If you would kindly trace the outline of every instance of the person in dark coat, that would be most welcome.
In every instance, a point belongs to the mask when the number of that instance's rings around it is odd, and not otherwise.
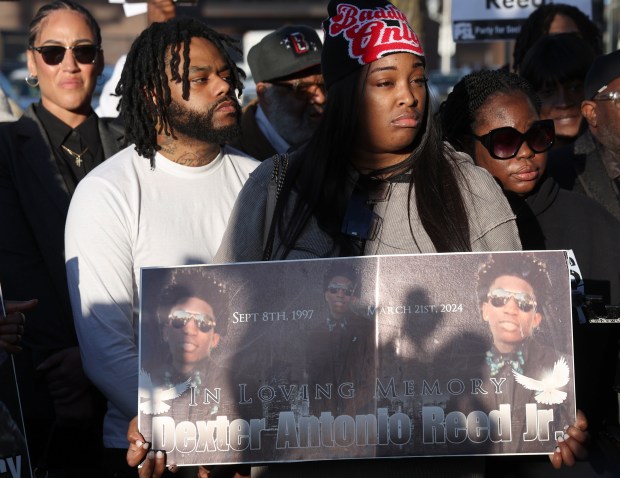
[[[306,25],[287,25],[268,34],[257,44],[249,50],[247,59],[256,87],[257,98],[244,108],[241,122],[242,134],[233,146],[260,161],[296,149],[311,138],[322,115],[326,100],[326,91],[320,64],[321,59],[322,43],[315,30]]]
[[[475,410],[489,414],[494,410],[501,416],[497,430],[491,426],[491,441],[471,442],[469,449],[473,452],[543,452],[550,447],[557,433],[563,434],[563,427],[572,421],[571,414],[575,406],[574,379],[569,368],[572,358],[567,352],[570,340],[566,334],[557,335],[552,332],[564,321],[553,300],[560,294],[553,294],[554,287],[548,271],[548,264],[532,252],[518,255],[491,254],[478,268],[476,289],[481,318],[488,328],[490,338],[480,347],[468,345],[461,355],[462,359],[452,367],[462,371],[458,376],[471,378],[465,383],[479,383],[476,393],[458,395],[448,402],[449,412],[455,409],[467,414]],[[545,411],[547,427],[532,426],[537,422],[532,417],[532,409]],[[547,388],[542,392],[540,384],[547,382]]]
[[[549,174],[554,177],[561,187],[581,193],[597,201],[620,221],[620,49],[596,58],[585,78],[584,89],[585,100],[581,104],[581,112],[587,123],[587,129],[573,144],[552,152],[549,158]]]
[[[501,186],[516,215],[520,237],[525,250],[572,249],[584,278],[586,294],[602,294],[607,303],[619,302],[620,286],[620,222],[594,201],[581,195],[560,189],[553,179],[545,175],[547,152],[554,142],[555,136],[552,120],[539,120],[540,101],[531,86],[525,79],[503,71],[483,71],[464,76],[440,108],[440,117],[446,138],[456,149],[469,153],[477,165],[487,169]],[[574,321],[573,334],[577,399],[577,405],[588,417],[591,432],[595,436],[609,417],[617,417],[617,398],[612,388],[617,360],[618,335],[616,331]]]
[[[31,23],[28,44],[28,84],[40,89],[41,101],[31,106],[18,121],[0,125],[0,208],[9,231],[0,237],[0,279],[5,296],[19,300],[39,298],[39,306],[30,313],[23,335],[23,352],[15,358],[28,441],[33,467],[64,474],[57,476],[84,476],[98,460],[101,449],[101,418],[104,405],[101,398],[83,372],[69,299],[64,262],[64,226],[71,197],[78,182],[91,170],[120,149],[122,129],[109,121],[99,119],[91,107],[93,91],[104,64],[99,27],[91,14],[79,4],[69,0],[60,0],[41,6]]]
[[[331,411],[335,416],[345,413],[353,414],[362,412],[369,403],[369,397],[373,394],[374,378],[372,372],[375,360],[374,349],[374,322],[367,317],[359,315],[354,312],[361,288],[358,274],[351,266],[337,265],[325,271],[323,285],[326,313],[324,320],[314,321],[307,327],[305,341],[307,343],[306,360],[308,379],[312,386],[331,384],[330,394],[329,398],[311,396],[310,412],[318,416],[324,411]],[[354,402],[349,395],[354,389],[357,398]]]

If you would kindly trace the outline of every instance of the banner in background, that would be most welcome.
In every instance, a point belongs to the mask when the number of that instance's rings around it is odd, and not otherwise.
[[[508,40],[513,39],[518,35],[525,20],[535,9],[547,3],[555,3],[543,0],[475,0],[461,1],[453,0],[452,5],[452,23],[453,41],[458,42],[493,40]],[[578,8],[589,17],[592,18],[592,0],[562,0],[562,3],[574,6]]]

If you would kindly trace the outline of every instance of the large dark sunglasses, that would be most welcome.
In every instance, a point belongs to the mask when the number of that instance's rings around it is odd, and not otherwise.
[[[514,299],[519,309],[524,312],[529,312],[537,306],[536,302],[533,297],[526,293],[513,292],[502,289],[494,289],[488,294],[487,299],[492,306],[498,308],[505,306],[511,298]]]
[[[535,122],[524,134],[511,127],[503,127],[492,130],[488,133],[482,136],[471,135],[480,141],[494,159],[504,160],[514,158],[517,154],[523,143],[526,142],[531,150],[535,153],[542,153],[550,149],[554,143],[555,139],[555,130],[553,120],[549,119]]]
[[[177,310],[168,315],[169,322],[174,328],[179,329],[183,328],[190,320],[194,320],[199,330],[204,333],[211,331],[215,327],[216,323],[214,318],[208,315],[199,313],[191,313],[181,310]]]
[[[342,290],[346,296],[351,296],[354,292],[352,288],[348,286],[339,284],[330,284],[327,289],[327,291],[331,294],[336,294],[340,291]]]
[[[67,50],[71,50],[73,53],[75,61],[81,64],[90,64],[94,63],[100,50],[100,45],[86,44],[88,45],[63,46],[61,45],[49,45],[37,47],[31,46],[30,49],[36,51],[41,54],[44,62],[49,65],[57,65],[61,63]]]

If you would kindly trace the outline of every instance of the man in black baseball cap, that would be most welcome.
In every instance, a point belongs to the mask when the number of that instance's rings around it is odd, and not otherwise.
[[[598,97],[599,99],[606,94],[618,87],[617,83],[620,76],[620,49],[608,54],[597,57],[594,61],[584,80],[584,97],[588,100]]]
[[[584,80],[584,100],[581,104],[581,112],[588,124],[588,128],[575,142],[568,154],[564,151],[550,157],[548,169],[562,187],[584,193],[600,203],[620,221],[620,49],[611,53],[597,57],[592,64]]]
[[[248,52],[247,62],[256,85],[257,98],[244,109],[242,120],[242,137],[232,145],[261,161],[279,153],[290,151],[298,147],[309,139],[322,114],[326,99],[325,88],[320,66],[321,60],[322,42],[315,30],[310,27],[302,25],[286,25],[267,35]]]

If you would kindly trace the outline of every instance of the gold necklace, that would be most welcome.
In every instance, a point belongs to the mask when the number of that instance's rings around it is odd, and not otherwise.
[[[64,151],[65,151],[71,156],[75,158],[75,163],[77,167],[81,167],[83,160],[82,161],[82,156],[88,151],[88,147],[85,148],[81,153],[77,153],[64,145],[61,145]]]

